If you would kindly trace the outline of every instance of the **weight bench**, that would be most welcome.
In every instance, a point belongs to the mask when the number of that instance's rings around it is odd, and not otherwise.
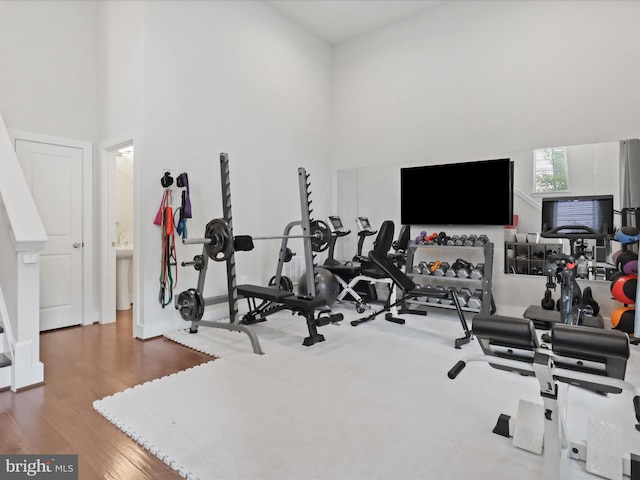
[[[405,320],[394,316],[390,311],[407,300],[412,298],[425,297],[451,300],[454,304],[464,332],[464,336],[455,340],[455,348],[460,348],[462,345],[470,342],[472,336],[461,308],[458,298],[454,289],[443,292],[430,286],[420,287],[389,259],[387,255],[377,251],[373,250],[368,253],[371,261],[383,270],[394,283],[394,289],[387,303],[383,309],[379,310],[364,318],[352,321],[351,325],[356,326],[362,323],[370,321],[382,313],[387,312],[385,319],[393,323],[404,324]],[[397,286],[402,292],[402,298],[398,300],[395,297],[395,289]]]
[[[471,355],[458,362],[448,373],[448,378],[455,379],[469,362],[483,361],[498,369],[536,378],[539,383],[543,405],[521,400],[518,409],[517,420],[505,414],[500,415],[493,432],[512,439],[515,446],[544,456],[547,479],[561,479],[565,460],[571,458],[586,461],[586,471],[608,478],[621,478],[623,474],[640,479],[640,456],[627,452],[620,454],[623,450],[620,427],[590,420],[587,441],[573,441],[567,438],[566,417],[566,401],[558,401],[559,395],[566,399],[566,389],[572,385],[605,395],[620,393],[624,390],[632,393],[636,423],[640,421],[640,388],[624,380],[627,361],[630,355],[628,335],[623,332],[592,327],[553,324],[550,348],[540,348],[533,321],[527,319],[498,316],[475,315],[473,319],[473,332],[483,351],[483,355]],[[636,429],[640,431],[640,424],[635,424]]]
[[[240,323],[246,325],[266,321],[267,316],[282,310],[289,310],[306,318],[309,336],[304,339],[303,345],[310,346],[325,340],[324,336],[318,333],[317,327],[339,322],[343,319],[343,314],[327,314],[330,310],[321,308],[327,306],[326,300],[316,297],[296,296],[293,292],[275,288],[246,284],[237,286],[238,297],[247,298],[249,310]],[[261,304],[256,303],[256,299],[262,299]],[[319,309],[318,316],[314,313]]]

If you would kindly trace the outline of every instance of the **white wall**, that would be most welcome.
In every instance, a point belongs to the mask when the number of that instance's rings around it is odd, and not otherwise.
[[[152,222],[162,195],[160,180],[164,167],[189,174],[193,218],[186,223],[190,237],[203,237],[206,223],[222,215],[219,157],[220,152],[229,153],[234,234],[281,235],[286,223],[301,219],[297,167],[305,167],[310,175],[314,217],[323,218],[329,214],[331,187],[329,135],[331,51],[327,45],[303,31],[262,2],[150,2],[145,5],[144,116],[143,152],[139,163],[139,243],[146,245],[139,252],[143,291],[137,293],[144,304],[145,336],[157,334],[176,324],[185,325],[173,308],[162,310],[157,300],[160,250],[160,230]],[[280,242],[275,240],[256,243],[255,251],[237,253],[236,258],[238,278],[264,286],[275,272]],[[206,295],[226,293],[226,270],[224,264],[212,262],[207,275]],[[176,293],[196,285],[196,271],[181,268]],[[178,261],[189,260],[201,251],[201,247],[177,244]],[[292,248],[302,257],[302,244],[293,242]],[[179,203],[179,193],[176,189],[173,202]],[[136,166],[140,159],[136,145]]]
[[[99,84],[100,88],[100,114],[101,140],[129,140],[141,134],[142,125],[144,74],[144,2],[136,0],[118,1],[100,2],[100,28],[98,33],[100,66]]]
[[[640,129],[640,113],[637,108],[640,92],[634,79],[639,74],[640,34],[633,26],[640,18],[640,3],[607,1],[505,2],[456,1],[374,33],[337,46],[334,55],[333,133],[334,165],[336,169],[367,164],[398,163],[433,163],[490,158],[496,155],[544,146],[569,145],[615,140],[637,136]]]
[[[0,1],[0,108],[8,128],[89,141],[96,141],[98,120],[97,111],[98,39],[96,35],[98,28],[98,12],[97,1],[65,1],[45,2],[27,1]]]
[[[509,153],[547,146],[583,144],[637,137],[640,133],[640,92],[636,80],[640,71],[640,31],[635,27],[640,19],[640,2],[594,2],[496,2],[456,1],[374,33],[337,46],[334,53],[332,141],[334,170],[356,166],[396,163],[431,164],[502,157]],[[496,243],[494,294],[503,311],[520,312],[529,304],[538,304],[545,288],[539,279],[519,278],[514,282],[502,275],[502,233],[496,228],[486,231]],[[607,292],[603,288],[595,298],[607,303]]]

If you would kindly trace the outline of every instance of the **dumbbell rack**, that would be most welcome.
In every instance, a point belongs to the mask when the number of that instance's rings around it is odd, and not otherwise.
[[[493,314],[492,285],[492,274],[494,250],[494,245],[491,241],[481,246],[456,246],[411,244],[407,253],[406,274],[417,284],[422,286],[429,285],[434,287],[441,286],[446,289],[453,288],[458,289],[468,287],[471,291],[482,290],[480,308],[471,308],[467,306],[462,306],[462,310],[486,315]],[[483,275],[481,279],[451,277],[429,274],[413,273],[414,266],[421,261],[436,261],[447,262],[451,265],[459,258],[472,262],[475,266],[479,263],[484,263]],[[406,303],[421,309],[425,307],[433,307],[449,309],[455,309],[454,305],[435,303],[411,299]]]

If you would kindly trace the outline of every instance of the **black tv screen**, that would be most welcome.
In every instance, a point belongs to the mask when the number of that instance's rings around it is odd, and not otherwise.
[[[542,198],[542,235],[550,231],[558,235],[574,234],[579,236],[584,233],[589,233],[584,227],[591,229],[592,233],[613,234],[614,209],[613,202],[613,195],[601,195],[597,196],[578,196]],[[588,235],[583,237],[588,238]]]
[[[501,159],[401,168],[401,223],[409,225],[511,225],[513,221],[513,162],[508,159]]]

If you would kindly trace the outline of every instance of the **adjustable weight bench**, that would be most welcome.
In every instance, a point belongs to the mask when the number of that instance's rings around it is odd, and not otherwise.
[[[247,299],[249,306],[249,312],[245,315],[240,323],[247,325],[259,322],[265,321],[267,316],[282,310],[288,310],[306,318],[309,335],[303,340],[303,345],[310,346],[325,340],[324,336],[318,333],[317,327],[339,322],[343,319],[343,315],[339,313],[335,314],[328,314],[329,310],[321,308],[327,306],[326,300],[321,298],[298,296],[290,291],[255,285],[244,284],[237,286],[238,295]],[[264,300],[258,305],[256,299]],[[318,316],[314,313],[319,309]]]
[[[362,323],[370,321],[382,313],[387,312],[385,319],[393,323],[404,324],[405,320],[394,316],[390,311],[407,300],[413,298],[423,297],[445,299],[451,300],[455,306],[460,321],[465,335],[455,340],[455,348],[459,348],[463,345],[470,342],[472,336],[461,308],[458,298],[453,289],[443,292],[430,286],[420,287],[388,258],[387,254],[373,250],[368,253],[371,261],[383,270],[394,283],[394,290],[397,286],[402,292],[402,298],[396,299],[393,292],[384,308],[375,312],[368,316],[361,319],[352,321],[351,325],[356,326]]]
[[[624,390],[631,392],[636,422],[640,422],[640,388],[624,380],[627,361],[630,355],[629,338],[624,332],[591,327],[553,324],[550,348],[541,348],[538,342],[534,322],[526,319],[497,316],[476,315],[473,319],[473,332],[483,351],[483,355],[471,355],[458,362],[447,374],[454,380],[469,362],[483,361],[498,369],[536,378],[539,383],[543,405],[521,400],[518,409],[517,420],[505,414],[500,415],[493,432],[512,439],[515,446],[544,456],[547,479],[562,479],[567,458],[586,461],[586,471],[607,478],[622,478],[623,473],[635,479],[640,478],[640,456],[624,450],[620,426],[593,421],[589,421],[587,441],[577,441],[567,438],[566,415],[567,402],[558,400],[566,397],[566,390],[572,385],[603,395],[620,393]],[[635,429],[640,431],[640,424],[636,423]]]

